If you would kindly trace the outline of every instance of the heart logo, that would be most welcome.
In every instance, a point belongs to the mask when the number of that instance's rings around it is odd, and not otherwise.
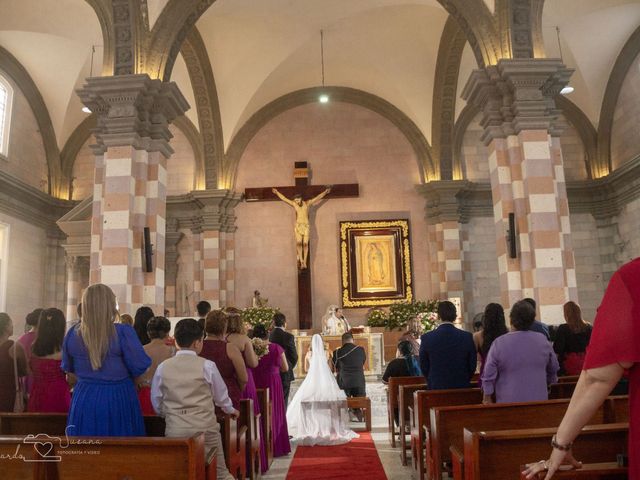
[[[33,445],[35,449],[42,458],[47,458],[52,451],[53,449],[53,443],[51,442],[37,442]]]

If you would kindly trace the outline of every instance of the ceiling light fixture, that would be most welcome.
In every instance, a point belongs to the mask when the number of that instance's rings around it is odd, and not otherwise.
[[[561,60],[564,65],[564,63],[562,49],[560,39],[560,31],[559,26],[556,26],[557,39],[559,50]],[[569,85],[566,85],[561,89],[560,94],[565,95],[572,93],[575,89]]]
[[[325,84],[324,61],[324,38],[323,31],[321,28],[320,33],[320,37],[321,43],[320,47],[321,53],[321,80],[322,88],[324,91]],[[329,103],[329,95],[323,92],[319,95],[318,100],[321,103]]]
[[[93,77],[93,67],[95,51],[95,45],[91,45],[91,58],[90,73],[89,77]],[[90,109],[86,106],[82,106],[82,112],[87,113],[92,113]]]

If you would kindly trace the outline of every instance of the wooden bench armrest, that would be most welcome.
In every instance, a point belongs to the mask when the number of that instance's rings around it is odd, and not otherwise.
[[[605,462],[599,463],[583,464],[582,468],[578,469],[565,470],[556,472],[553,478],[593,478],[599,475],[602,476],[623,476],[628,474],[628,468],[620,466],[615,462]],[[526,465],[520,465],[520,480],[527,480],[523,472],[526,468]],[[533,478],[543,480],[547,471],[539,472],[539,473]]]
[[[454,446],[450,446],[449,448],[451,456],[452,464],[453,476],[454,480],[463,480],[464,470],[464,457],[462,452],[458,448]]]

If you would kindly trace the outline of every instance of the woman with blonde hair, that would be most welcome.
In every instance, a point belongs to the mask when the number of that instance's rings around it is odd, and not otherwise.
[[[62,369],[77,376],[78,380],[75,386],[68,418],[68,434],[76,436],[143,436],[145,432],[141,410],[133,380],[144,373],[152,363],[145,352],[133,327],[116,322],[118,314],[115,294],[107,285],[95,284],[85,290],[82,300],[82,321],[67,332],[63,344]]]
[[[583,320],[581,310],[577,303],[570,301],[564,304],[563,310],[566,323],[558,327],[553,347],[558,357],[561,369],[560,372],[565,375],[578,375],[581,373],[584,361],[586,349],[590,341],[592,329],[591,325]]]

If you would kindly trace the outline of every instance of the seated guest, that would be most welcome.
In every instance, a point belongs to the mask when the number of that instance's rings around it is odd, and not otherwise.
[[[3,311],[0,315],[0,412],[13,412],[16,395],[16,386],[22,377],[26,375],[27,369],[26,355],[23,348],[9,338],[13,335],[13,325],[11,317]]]
[[[226,340],[226,333],[228,320],[226,314],[221,310],[214,310],[207,314],[206,321],[206,335],[201,352],[198,354],[202,357],[214,362],[227,387],[228,395],[232,402],[234,408],[238,409],[242,392],[247,384],[247,371],[242,354],[238,347]],[[221,419],[224,415],[222,411],[218,409],[216,413]]]
[[[195,319],[189,318],[178,321],[174,333],[178,350],[175,356],[161,363],[156,370],[152,383],[151,401],[156,412],[166,420],[165,437],[188,437],[204,431],[205,443],[204,453],[206,458],[211,449],[215,449],[217,458],[217,479],[233,480],[225,464],[224,453],[220,435],[220,428],[212,406],[217,405],[227,414],[237,418],[239,413],[233,406],[225,385],[215,364],[197,355],[203,347],[203,329]]]
[[[441,323],[436,329],[422,335],[420,349],[420,366],[423,374],[426,378],[427,388],[436,390],[441,389],[469,388],[471,379],[475,372],[477,362],[475,345],[471,333],[458,329],[453,323],[457,316],[456,306],[451,301],[441,301],[438,306],[438,313]]]
[[[564,304],[564,316],[566,323],[558,326],[555,339],[553,346],[554,350],[558,356],[561,374],[568,375],[578,375],[581,373],[584,361],[586,349],[590,341],[592,329],[591,325],[583,320],[580,307],[574,301],[570,301]]]
[[[514,304],[510,313],[511,326],[515,330],[503,335],[493,341],[486,360],[482,377],[483,403],[493,403],[492,397],[495,393],[497,403],[540,401],[548,399],[548,385],[557,381],[558,362],[550,343],[539,333],[531,330],[531,325],[535,318],[535,311],[529,302],[523,300]]]
[[[227,330],[227,341],[235,346],[239,349],[243,356],[247,372],[247,383],[244,389],[241,393],[240,399],[250,399],[253,401],[254,415],[260,414],[260,405],[253,375],[252,369],[258,365],[258,359],[250,339],[247,335],[244,323],[242,319],[240,310],[233,307],[227,307],[225,310],[228,319]],[[262,473],[266,472],[268,468],[267,458],[265,444],[265,434],[262,421],[260,424],[261,433],[260,438],[261,444],[260,448]]]
[[[280,373],[288,371],[289,367],[283,348],[279,345],[268,341],[268,333],[264,325],[256,325],[253,331],[254,337],[267,342],[268,353],[260,358],[258,366],[253,369],[254,380],[257,388],[268,388],[272,405],[272,431],[274,457],[283,456],[289,454],[291,450],[286,419],[286,409]]]
[[[55,307],[43,311],[40,317],[36,337],[31,348],[30,367],[32,374],[32,384],[27,408],[28,412],[53,413],[68,413],[71,400],[70,391],[66,376],[61,368],[62,356],[62,345],[65,334],[66,322],[63,312]]]
[[[68,373],[74,373],[78,380],[75,386],[68,418],[69,435],[88,436],[145,436],[145,429],[134,380],[145,372],[151,364],[135,331],[130,326],[114,323],[117,317],[116,297],[108,286],[94,283],[85,290],[82,300],[83,309],[81,322],[68,331],[63,342],[61,368]]]
[[[412,344],[409,341],[403,340],[398,343],[398,349],[399,357],[392,360],[388,364],[382,377],[383,383],[388,383],[389,378],[394,377],[422,376],[417,359],[413,352]],[[399,422],[399,413],[397,407],[394,411],[395,420],[397,425]]]
[[[199,302],[196,306],[198,317],[198,321],[204,330],[206,330],[205,325],[205,321],[206,317],[212,308],[209,302],[203,300]],[[206,331],[205,334],[206,337]]]
[[[549,329],[547,325],[540,321],[535,318],[529,330],[544,334],[547,340],[551,340]],[[536,307],[536,301],[531,298],[526,298],[522,300],[529,303],[533,308],[535,313]]]
[[[482,321],[483,327],[481,331],[475,333],[474,337],[480,358],[480,382],[489,350],[494,340],[508,332],[505,319],[503,307],[499,304],[495,303],[490,303],[485,308]]]
[[[136,312],[134,319],[133,327],[137,334],[142,345],[147,345],[150,341],[147,331],[147,326],[150,320],[155,316],[153,311],[150,307],[142,306]]]
[[[123,314],[121,315],[120,316],[120,323],[123,324],[128,325],[133,327],[134,323],[133,317],[130,316],[132,315],[127,314]]]
[[[419,356],[420,344],[420,337],[423,331],[423,327],[421,322],[418,317],[412,317],[407,323],[406,330],[400,338],[399,341],[409,341],[412,347],[413,355]],[[396,356],[401,357],[400,352],[398,351]]]
[[[156,415],[151,403],[150,396],[151,381],[159,364],[165,360],[172,357],[175,353],[175,347],[168,345],[166,341],[172,325],[166,317],[153,317],[147,325],[147,331],[150,341],[144,348],[145,353],[151,358],[152,363],[145,373],[136,379],[138,390],[138,395],[143,415]]]

